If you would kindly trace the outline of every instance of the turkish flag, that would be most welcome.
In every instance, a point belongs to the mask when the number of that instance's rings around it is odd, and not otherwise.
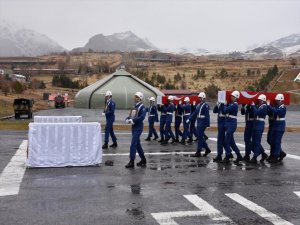
[[[276,103],[275,98],[278,93],[276,92],[254,92],[240,91],[240,98],[238,99],[238,103],[241,104],[251,104],[252,102],[257,103],[258,103],[258,99],[257,99],[260,94],[265,94],[267,98],[268,101],[269,99],[271,104],[275,104]],[[231,95],[232,91],[218,91],[218,102],[220,102],[224,103],[226,99],[227,102],[231,102]],[[290,94],[288,93],[280,93],[284,95],[284,103],[285,105],[289,105],[290,103]]]

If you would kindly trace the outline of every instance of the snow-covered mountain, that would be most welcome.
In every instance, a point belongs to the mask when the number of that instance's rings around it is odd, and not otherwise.
[[[56,42],[45,35],[39,33],[33,30],[27,29],[11,23],[1,20],[0,23],[0,56],[37,56],[54,52],[61,52],[65,49]]]
[[[99,52],[106,51],[104,52],[120,51],[124,52],[141,51],[158,50],[157,49],[153,44],[151,44],[149,40],[140,38],[132,32],[130,31],[126,31],[128,32],[117,33],[110,35],[106,36],[102,34],[98,34],[90,38],[88,42],[84,47],[76,48],[71,51],[76,52],[85,52],[91,50],[96,51],[94,52]]]
[[[276,40],[253,49],[245,52],[248,58],[253,58],[257,59],[264,58],[270,58],[274,59],[286,57],[291,57],[297,55],[296,53],[299,52],[300,48],[300,34],[293,34]]]

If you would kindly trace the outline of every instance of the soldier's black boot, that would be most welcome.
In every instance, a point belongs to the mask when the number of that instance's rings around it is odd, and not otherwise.
[[[134,168],[134,160],[130,160],[126,166],[125,164],[125,168]]]
[[[204,154],[203,155],[205,158],[209,153],[210,155],[211,151],[209,147],[207,147]]]
[[[230,157],[229,155],[230,159],[231,159],[235,158],[234,157],[232,153],[230,153]]]
[[[177,142],[176,139],[172,139],[171,144],[173,144]]]
[[[192,138],[188,138],[190,139],[186,142],[188,143],[192,143],[193,141],[193,139]]]
[[[255,164],[257,163],[257,156],[253,156],[251,160],[248,162]]]
[[[161,143],[164,142],[164,138],[162,138],[157,142]]]
[[[250,160],[250,155],[246,155],[243,157],[243,161],[249,162]]]
[[[226,164],[230,163],[230,156],[227,156],[227,154],[221,162]]]
[[[281,151],[280,154],[279,161],[280,161],[284,160],[282,159],[285,158],[287,154],[285,152]]]
[[[241,154],[238,154],[236,160],[235,159],[234,163],[240,163],[238,162],[242,161],[243,158],[242,158]]]
[[[217,162],[217,163],[222,161],[222,157],[219,155],[217,155],[214,159],[213,157],[213,162]]]
[[[202,152],[198,151],[194,154],[190,156],[193,157],[199,157],[197,158],[201,157],[201,153]]]
[[[263,163],[268,157],[268,155],[264,152],[263,151],[262,156],[260,162]]]
[[[110,145],[110,147],[115,148],[118,146],[116,140],[115,143],[114,141],[112,145]]]
[[[158,139],[158,136],[157,136],[153,139],[154,141]]]
[[[150,141],[151,140],[150,137],[148,137],[144,140],[146,141]]]
[[[141,167],[145,167],[147,163],[146,160],[146,158],[142,158],[140,161],[140,162],[137,163],[137,166]]]
[[[186,143],[185,139],[182,139],[180,143],[181,144],[185,145]]]
[[[105,142],[102,147],[102,149],[108,149],[108,144],[109,143]]]

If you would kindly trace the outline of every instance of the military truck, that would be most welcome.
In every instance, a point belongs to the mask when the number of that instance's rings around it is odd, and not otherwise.
[[[15,116],[15,119],[21,119],[19,118],[23,115],[27,115],[29,120],[30,119],[32,118],[32,109],[34,101],[29,99],[19,98],[20,99],[15,99],[13,104]]]

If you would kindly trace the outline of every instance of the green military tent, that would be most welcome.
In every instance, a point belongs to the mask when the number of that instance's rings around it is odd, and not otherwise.
[[[115,102],[118,109],[128,109],[132,107],[134,103],[133,98],[134,94],[138,91],[142,92],[144,95],[144,102],[148,105],[148,98],[152,96],[155,97],[159,96],[163,96],[164,94],[156,88],[139,79],[133,75],[122,69],[120,69],[114,73],[92,84],[81,90],[76,94],[75,99],[74,106],[78,108],[104,108],[104,97],[107,90],[111,91]]]

